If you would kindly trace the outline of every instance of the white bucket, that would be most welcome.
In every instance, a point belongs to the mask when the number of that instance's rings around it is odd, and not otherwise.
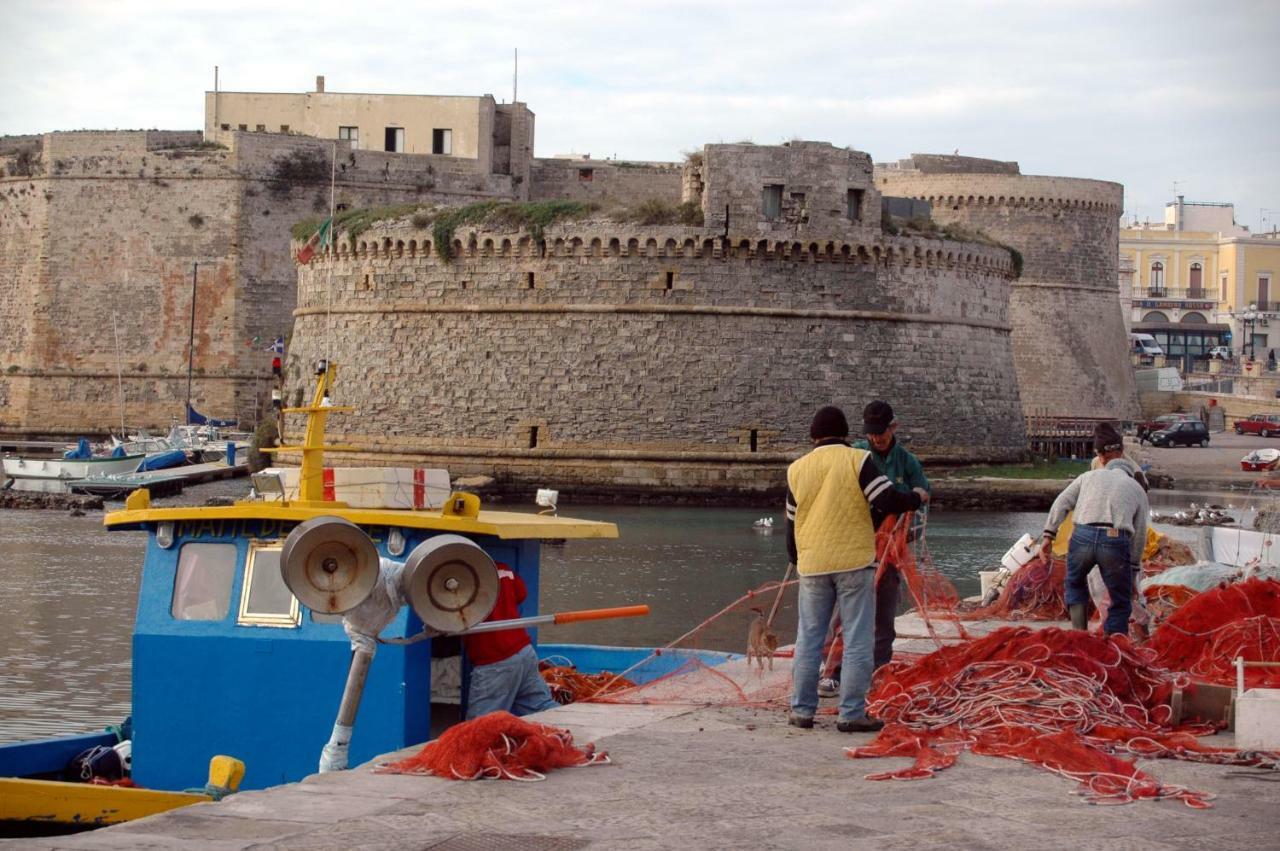
[[[1011,572],[1015,572],[1035,557],[1038,548],[1035,542],[1029,534],[1024,534],[1006,553],[1001,560],[1002,565]]]

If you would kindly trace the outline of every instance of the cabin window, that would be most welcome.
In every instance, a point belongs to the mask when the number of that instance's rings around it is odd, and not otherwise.
[[[222,620],[228,613],[237,558],[237,550],[234,544],[212,544],[188,543],[183,546],[180,552],[171,607],[172,617],[181,620]]]
[[[281,546],[273,542],[269,547],[256,544],[250,546],[245,568],[245,573],[237,622],[241,625],[285,627],[296,627],[300,622],[300,606],[283,581],[280,566]]]

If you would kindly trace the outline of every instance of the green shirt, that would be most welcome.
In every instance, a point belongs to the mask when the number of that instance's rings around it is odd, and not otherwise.
[[[918,459],[895,439],[888,452],[882,455],[870,446],[869,442],[865,440],[856,441],[852,445],[856,448],[869,450],[880,463],[887,477],[899,491],[908,492],[917,487],[923,488],[927,492],[931,492],[930,484]]]

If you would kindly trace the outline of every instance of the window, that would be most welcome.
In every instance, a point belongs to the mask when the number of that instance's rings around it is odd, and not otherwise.
[[[354,126],[340,126],[338,132],[338,140],[350,141],[352,149],[359,149],[359,128]]]
[[[282,124],[280,127],[280,133],[290,133],[290,126],[286,124]]]
[[[1220,281],[1220,301],[1227,302],[1227,297],[1228,279],[1227,275],[1223,274]]]
[[[238,130],[243,131],[247,131],[248,129],[248,125],[246,124],[239,124],[238,126]]]
[[[220,123],[220,129],[224,131],[230,131],[230,123]]]
[[[1204,315],[1195,311],[1184,314],[1181,320],[1182,323],[1192,323],[1207,324],[1207,320]]]
[[[445,155],[452,155],[452,133],[451,129],[438,129],[433,129],[432,150],[432,154]]]
[[[589,168],[583,168],[578,170],[578,177],[581,182],[593,182],[593,169]]]
[[[665,289],[672,290],[674,285],[675,278],[675,274],[672,270],[665,273],[666,280],[665,281]]]
[[[221,620],[227,616],[237,558],[237,550],[235,544],[210,544],[188,543],[180,551],[171,606],[171,615],[178,620]]]
[[[862,220],[862,206],[864,194],[864,190],[860,189],[849,189],[847,193],[847,214],[850,221],[854,222],[858,222]]]
[[[404,152],[405,134],[403,128],[393,127],[386,127],[384,135],[384,151],[389,152]]]
[[[256,132],[265,132],[266,128],[266,124],[256,124]]]
[[[1158,311],[1152,311],[1143,316],[1141,321],[1144,323],[1150,322],[1157,323],[1167,323],[1169,320],[1166,314]]]
[[[1191,298],[1199,298],[1203,297],[1202,282],[1202,276],[1203,272],[1201,264],[1193,262],[1190,267],[1189,274],[1189,287],[1192,293]]]
[[[1257,283],[1258,288],[1257,303],[1258,309],[1264,311],[1273,310],[1274,307],[1269,300],[1269,294],[1270,276],[1259,276]]]
[[[288,589],[283,580],[280,567],[281,546],[274,542],[270,545],[251,545],[246,563],[237,623],[241,625],[282,627],[296,627],[300,622],[300,608],[297,600]]]
[[[529,426],[528,448],[532,449],[538,447],[539,427],[537,426]]]
[[[783,185],[765,185],[762,194],[762,210],[764,219],[768,221],[774,221],[781,217],[781,205]]]
[[[1150,271],[1149,286],[1154,289],[1162,288],[1164,284],[1164,270],[1163,263],[1159,261],[1151,262]]]
[[[535,289],[535,273],[531,271],[527,273],[527,289]]]

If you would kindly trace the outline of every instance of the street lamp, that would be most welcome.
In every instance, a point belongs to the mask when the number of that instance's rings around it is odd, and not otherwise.
[[[1248,356],[1250,360],[1254,360],[1254,348],[1253,329],[1259,317],[1256,303],[1251,303],[1248,308],[1240,317],[1242,324],[1245,337],[1245,344],[1248,348]]]

